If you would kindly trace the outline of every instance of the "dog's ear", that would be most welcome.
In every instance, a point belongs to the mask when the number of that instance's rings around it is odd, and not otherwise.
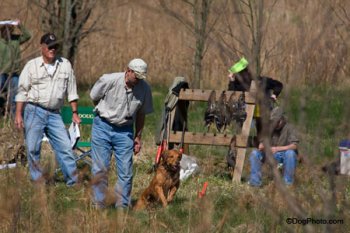
[[[178,152],[179,156],[180,161],[182,159],[182,155],[183,153]]]
[[[166,161],[169,154],[169,150],[164,150],[161,155],[161,158],[165,161]]]

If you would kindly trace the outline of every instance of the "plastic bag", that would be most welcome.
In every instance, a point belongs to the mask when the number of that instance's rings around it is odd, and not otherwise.
[[[185,154],[182,154],[182,158],[180,162],[180,168],[181,166],[180,173],[180,180],[182,181],[195,174],[199,172],[199,167],[196,160],[193,156],[189,156]]]

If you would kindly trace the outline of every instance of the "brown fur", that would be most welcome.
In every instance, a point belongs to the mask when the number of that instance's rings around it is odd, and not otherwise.
[[[149,206],[152,202],[159,201],[162,203],[163,207],[167,207],[168,203],[172,201],[179,187],[180,183],[180,161],[182,157],[182,154],[176,150],[165,150],[162,154],[160,163],[152,180],[150,184],[143,192],[141,196],[133,209],[138,210],[143,209]]]

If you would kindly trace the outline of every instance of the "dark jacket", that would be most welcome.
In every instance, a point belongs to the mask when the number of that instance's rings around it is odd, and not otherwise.
[[[261,87],[264,90],[266,97],[270,97],[272,93],[273,94],[276,95],[277,98],[281,92],[283,88],[283,84],[279,81],[273,79],[269,77],[261,76],[259,76],[257,85]],[[233,80],[235,81],[230,81],[228,86],[228,90],[233,91],[243,91],[248,92],[250,88],[252,80],[246,80],[242,81],[242,82],[237,79]]]

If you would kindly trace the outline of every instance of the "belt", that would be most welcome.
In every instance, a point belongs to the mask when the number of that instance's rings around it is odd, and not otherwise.
[[[18,76],[20,75],[16,72],[13,73],[9,72],[11,73],[2,72],[4,73],[0,73],[0,75],[6,75],[10,77],[17,76]]]
[[[26,103],[43,109],[50,112],[54,113],[58,113],[61,111],[58,109],[52,109],[45,107],[44,107],[37,103],[31,102]]]
[[[95,116],[97,116],[102,120],[110,124],[111,124],[106,118],[101,116],[97,111],[95,114]]]
[[[96,114],[95,112],[96,116],[100,118],[101,120],[114,127],[120,127],[129,126],[133,126],[133,124],[129,125],[116,125],[110,122],[107,118],[100,116],[100,115],[97,111]]]

